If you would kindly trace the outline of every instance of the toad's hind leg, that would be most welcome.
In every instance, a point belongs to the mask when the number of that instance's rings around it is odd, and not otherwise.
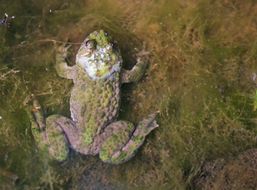
[[[137,124],[136,128],[131,122],[125,121],[119,121],[112,123],[107,127],[105,132],[108,133],[108,130],[112,131],[112,135],[106,138],[101,147],[99,154],[101,160],[108,163],[115,164],[119,164],[123,163],[127,161],[134,156],[139,147],[143,144],[146,136],[154,129],[158,127],[158,125],[155,119],[156,114],[152,114]]]
[[[50,155],[53,159],[61,161],[66,159],[68,155],[69,151],[70,142],[68,137],[66,134],[67,128],[69,129],[75,128],[74,125],[73,121],[68,118],[65,117],[60,115],[52,115],[47,118],[46,119],[46,125],[47,143],[47,147],[49,155]]]
[[[29,113],[31,121],[32,134],[40,151],[47,152],[50,156],[51,159],[55,159],[56,160],[61,161],[65,160],[67,156],[69,151],[68,144],[69,144],[67,136],[66,136],[63,128],[74,128],[74,123],[69,119],[65,117],[58,115],[52,115],[45,119],[43,116],[43,113],[39,104],[37,100],[33,100],[33,105],[32,112]]]

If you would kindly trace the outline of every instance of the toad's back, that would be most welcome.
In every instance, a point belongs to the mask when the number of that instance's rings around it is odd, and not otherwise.
[[[84,142],[88,145],[92,143],[95,136],[101,132],[106,126],[117,118],[118,111],[120,104],[120,76],[119,72],[115,72],[117,73],[113,73],[113,76],[109,78],[100,80],[91,80],[83,73],[78,75],[77,79],[74,80],[74,86],[71,94],[70,105],[71,117],[76,123],[76,125],[81,131],[84,135],[83,136]]]

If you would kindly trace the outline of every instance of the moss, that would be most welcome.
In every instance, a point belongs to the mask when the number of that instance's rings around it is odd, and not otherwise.
[[[100,159],[104,161],[106,161],[110,159],[109,155],[107,150],[101,150],[99,154]]]
[[[137,144],[142,143],[140,142],[144,141],[145,137],[141,136],[135,136],[135,138],[134,136],[132,140]]]
[[[91,117],[86,124],[86,126],[85,130],[83,134],[84,141],[86,145],[90,145],[93,141],[93,138],[96,132],[97,125],[94,119]]]
[[[253,97],[253,111],[256,111],[257,109],[257,91],[256,89],[255,94]]]
[[[115,164],[119,164],[123,162],[127,157],[128,156],[126,152],[121,152],[117,158],[113,158],[111,159],[111,163]]]
[[[126,122],[126,130],[129,132],[133,131],[134,127],[135,128],[134,124],[130,122]]]
[[[110,38],[107,36],[106,36],[104,31],[103,30],[97,31],[95,31],[99,34],[97,36],[96,33],[91,33],[89,36],[90,39],[93,39],[97,41],[97,44],[103,47],[104,47],[110,42]]]
[[[40,130],[36,127],[38,126],[34,126],[34,128],[32,125],[31,131],[35,141],[38,142],[40,142],[42,140],[41,137]]]
[[[132,123],[126,122],[127,123],[122,123],[124,124],[123,128],[120,129],[113,134],[104,142],[102,146],[99,154],[101,159],[105,161],[108,160],[110,163],[112,159],[112,157],[115,153],[117,151],[121,150],[125,144],[126,144],[129,139],[129,134],[133,131],[134,127]],[[117,156],[120,157],[120,156],[121,155]]]
[[[69,179],[82,186],[85,181],[79,181],[86,164],[92,165],[87,168],[91,175],[92,170],[107,181],[114,184],[121,183],[133,189],[182,189],[191,188],[190,181],[205,160],[211,160],[221,157],[225,158],[252,147],[256,147],[256,123],[255,99],[252,98],[255,87],[249,79],[256,70],[256,34],[254,18],[256,18],[256,2],[250,0],[240,1],[193,1],[165,0],[155,1],[121,2],[117,0],[80,2],[46,1],[26,1],[10,1],[0,4],[1,12],[14,13],[16,17],[9,28],[0,27],[1,44],[0,51],[0,106],[0,149],[1,155],[0,164],[10,168],[20,176],[25,184],[33,189],[50,189],[49,183],[57,189],[66,189],[60,186]],[[57,77],[54,67],[55,63],[55,54],[51,39],[56,39],[60,41],[82,42],[86,34],[102,28],[112,34],[121,48],[125,68],[132,68],[135,62],[134,54],[136,48],[140,50],[142,41],[146,41],[147,49],[151,54],[146,75],[138,84],[129,84],[122,87],[122,104],[120,118],[138,123],[144,116],[157,110],[162,110],[158,122],[161,126],[148,137],[145,144],[133,160],[120,166],[106,168],[97,162],[92,162],[91,158],[76,157],[75,166],[65,168],[62,164],[63,173],[46,173],[46,168],[53,167],[35,150],[30,131],[30,125],[26,116],[17,110],[23,109],[22,103],[26,96],[32,93],[38,95],[46,109],[47,115],[58,113],[69,117],[69,99],[72,82]],[[74,56],[77,47],[75,44],[70,50]],[[12,69],[19,70],[19,73],[6,73]],[[88,109],[93,109],[96,105],[90,105]],[[45,161],[40,162],[38,156]],[[58,163],[54,167],[57,172]],[[73,56],[67,60],[73,60]]]
[[[54,156],[54,160],[55,159],[59,161],[63,161],[67,159],[68,151],[64,149],[63,150],[58,152],[58,154]]]

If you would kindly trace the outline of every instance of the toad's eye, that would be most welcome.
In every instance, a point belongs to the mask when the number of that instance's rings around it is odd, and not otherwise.
[[[111,50],[112,49],[112,45],[107,45],[106,48],[107,50]]]
[[[96,41],[94,40],[88,40],[88,42],[87,40],[85,44],[87,48],[92,49],[90,50],[96,49]]]
[[[118,49],[118,44],[115,40],[113,43],[112,41],[112,48],[117,51],[119,48]]]

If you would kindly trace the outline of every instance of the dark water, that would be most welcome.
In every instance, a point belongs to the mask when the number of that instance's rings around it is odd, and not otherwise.
[[[257,2],[249,0],[241,1],[209,0],[205,1],[185,0],[143,0],[105,0],[66,1],[54,0],[13,0],[7,1],[1,0],[0,5],[0,16],[4,17],[4,12],[15,16],[8,27],[0,24],[0,157],[0,182],[3,188],[10,189],[128,189],[181,189],[192,188],[191,179],[198,171],[204,161],[221,157],[225,158],[256,146],[257,101],[256,97],[257,73]],[[117,166],[105,165],[95,157],[80,156],[74,153],[68,161],[61,164],[49,161],[46,156],[36,151],[30,128],[30,123],[23,104],[24,100],[32,93],[36,95],[42,103],[48,115],[55,113],[69,116],[69,99],[72,82],[58,77],[54,69],[55,59],[54,41],[58,44],[69,41],[73,43],[69,60],[70,65],[74,62],[74,57],[81,41],[91,32],[97,29],[105,29],[118,41],[124,60],[124,68],[131,68],[135,62],[134,54],[141,48],[144,41],[152,55],[145,78],[137,84],[130,84],[122,87],[122,105],[120,118],[136,122],[156,109],[161,111],[158,121],[160,126],[147,140],[136,156],[130,162]],[[15,182],[17,175],[20,179]]]

